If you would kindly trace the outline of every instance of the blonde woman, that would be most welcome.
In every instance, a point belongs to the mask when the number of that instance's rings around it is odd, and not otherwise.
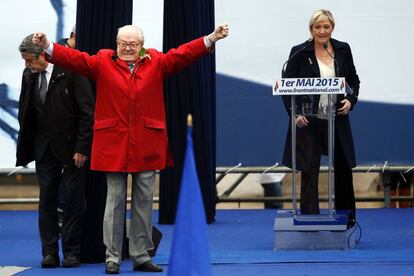
[[[352,176],[352,168],[356,166],[356,161],[353,140],[349,118],[349,113],[357,102],[360,82],[356,72],[350,47],[346,42],[341,42],[331,37],[335,27],[335,21],[330,11],[321,9],[314,12],[309,23],[310,39],[303,43],[292,48],[284,76],[285,78],[306,77],[345,77],[347,83],[353,89],[353,94],[337,95],[336,102],[334,163],[335,175],[335,210],[352,210],[351,226],[355,220],[355,201]],[[313,117],[303,114],[296,116],[297,136],[297,167],[301,172],[301,198],[300,202],[302,214],[319,214],[318,181],[321,154],[327,155],[328,122],[327,117],[327,96],[312,95],[314,96],[301,96],[297,97],[298,106],[305,102],[311,102]],[[286,166],[291,166],[291,128],[289,130],[284,153],[283,162]],[[284,96],[283,101],[288,112],[290,115],[290,96]]]

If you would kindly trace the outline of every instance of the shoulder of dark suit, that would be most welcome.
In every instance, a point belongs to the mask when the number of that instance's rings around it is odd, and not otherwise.
[[[331,43],[334,49],[349,49],[350,47],[348,43],[344,42],[331,38]]]
[[[313,52],[314,50],[313,40],[309,40],[311,39],[308,40],[300,44],[296,45],[292,48],[292,52],[295,52],[303,48],[304,48],[303,51],[306,52]],[[332,44],[334,49],[348,49],[350,48],[348,44],[349,43],[344,42],[331,38],[331,40],[330,40]]]
[[[23,72],[23,79],[27,81],[36,78],[34,77],[38,75],[38,73],[33,73],[29,68],[25,68]]]
[[[306,41],[300,44],[296,45],[292,47],[292,52],[295,52],[303,48],[304,48],[303,51],[312,51],[313,49],[313,41],[309,40]]]

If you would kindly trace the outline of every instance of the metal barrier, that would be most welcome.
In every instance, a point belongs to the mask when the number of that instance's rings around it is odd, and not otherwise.
[[[217,167],[216,172],[216,186],[229,174],[240,174],[236,180],[234,180],[230,187],[217,197],[217,203],[223,203],[227,202],[236,203],[257,202],[255,203],[266,202],[291,202],[293,198],[284,196],[276,197],[252,197],[230,198],[231,193],[237,188],[250,173],[291,173],[291,169],[283,166],[263,167],[241,167],[240,164],[235,167]],[[353,172],[358,173],[382,173],[395,172],[403,174],[403,173],[414,172],[414,166],[390,166],[385,163],[385,165],[359,166],[353,169]],[[356,202],[384,202],[386,207],[390,207],[391,201],[411,201],[413,206],[414,200],[413,196],[391,196],[390,189],[384,186],[384,197],[372,196],[374,197],[356,197]],[[35,169],[29,168],[22,168],[20,169],[0,169],[0,176],[21,175],[35,175]],[[0,198],[0,204],[34,204],[38,203],[38,198]],[[326,173],[328,170],[326,166],[322,166],[320,169],[320,173]],[[320,202],[328,202],[328,197],[321,197]],[[154,202],[159,203],[159,197],[154,197]],[[130,202],[130,198],[127,198],[128,202]]]
[[[231,194],[250,173],[291,173],[291,169],[283,166],[278,167],[277,165],[270,167],[242,167],[241,164],[234,167],[219,167],[215,170],[217,174],[216,181],[217,186],[224,178],[228,174],[237,173],[241,175],[231,184],[229,188],[222,193],[218,198],[218,203],[225,202],[239,203],[252,202],[292,202],[292,197],[254,197],[232,198],[228,198]],[[414,166],[390,166],[386,161],[383,165],[362,166],[358,166],[352,169],[354,173],[401,173],[401,174],[410,172],[414,172]],[[411,205],[414,205],[414,196],[391,196],[391,190],[389,186],[384,188],[384,197],[373,196],[369,197],[355,197],[356,202],[384,202],[386,208],[391,207],[391,201],[411,201]],[[321,166],[320,173],[327,173],[328,170],[327,166]],[[328,197],[320,197],[320,202],[328,202]]]

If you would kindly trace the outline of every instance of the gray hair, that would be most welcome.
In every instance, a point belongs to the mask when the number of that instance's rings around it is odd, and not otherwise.
[[[118,40],[120,36],[124,33],[135,33],[137,36],[138,41],[140,41],[143,45],[144,43],[144,37],[142,29],[136,26],[130,25],[126,25],[118,29],[117,37],[117,41]]]
[[[19,47],[20,48],[18,48],[21,54],[32,54],[37,58],[44,52],[43,48],[34,44],[32,41],[33,38],[33,34],[31,34],[24,38]]]

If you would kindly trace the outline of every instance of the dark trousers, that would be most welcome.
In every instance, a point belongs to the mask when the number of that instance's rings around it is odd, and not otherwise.
[[[65,257],[72,256],[79,256],[82,234],[83,216],[86,208],[85,201],[85,194],[83,184],[80,180],[80,169],[74,166],[64,166],[53,154],[48,147],[45,152],[41,160],[36,162],[36,171],[40,188],[39,203],[39,228],[42,247],[42,255],[54,255],[58,254],[59,248],[58,242],[59,238],[57,209],[59,187],[62,186],[65,200],[65,208],[62,231],[62,250]]]
[[[312,158],[310,168],[301,172],[301,198],[300,205],[302,214],[319,214],[318,180],[319,176],[320,161],[321,155],[327,152],[328,144],[328,127],[327,120],[319,120],[314,120],[314,135],[316,135],[316,141],[320,141],[320,143],[316,143],[310,158]],[[347,163],[345,156],[343,152],[341,142],[337,135],[335,135],[334,160],[334,179],[335,201],[335,210],[351,210],[355,217],[355,199],[353,185],[352,170]]]

